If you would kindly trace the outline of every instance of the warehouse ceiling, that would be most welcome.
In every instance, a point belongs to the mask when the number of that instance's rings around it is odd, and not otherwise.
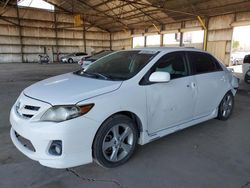
[[[250,11],[250,0],[175,0],[46,0],[46,2],[53,4],[58,11],[66,12],[74,15],[81,14],[84,20],[94,26],[110,32],[143,28],[154,26],[158,28],[165,24],[187,20],[196,19],[196,16],[206,17],[218,15],[243,11]]]

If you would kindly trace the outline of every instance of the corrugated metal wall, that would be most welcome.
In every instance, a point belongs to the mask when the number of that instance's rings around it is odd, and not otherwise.
[[[48,53],[52,60],[56,61],[58,56],[73,52],[81,52],[85,51],[84,36],[82,27],[74,28],[72,27],[74,22],[72,15],[57,13],[51,12],[44,10],[25,8],[19,8],[19,12],[21,29],[19,34],[19,29],[16,8],[8,8],[8,11],[2,15],[3,20],[0,17],[0,63],[17,62],[22,62],[22,51],[23,53],[23,62],[38,62],[38,54]],[[93,27],[86,32],[86,51],[89,53],[93,51],[97,52],[104,49],[110,49],[110,33],[101,30]],[[56,27],[55,24],[55,18],[56,20]]]
[[[21,30],[19,30],[16,8],[8,8],[8,11],[2,15],[4,19],[0,19],[0,63],[5,62],[22,62],[22,53],[24,62],[34,62],[38,61],[38,54],[42,54],[46,52],[51,55],[52,60],[57,61],[58,53],[62,55],[67,53],[76,52],[81,52],[85,50],[89,53],[93,51],[97,52],[104,49],[110,49],[111,46],[113,50],[128,49],[132,47],[132,35],[151,33],[156,33],[157,31],[154,26],[144,29],[136,29],[132,31],[123,31],[112,33],[112,34],[93,27],[86,32],[85,37],[86,44],[84,44],[84,33],[82,27],[73,28],[73,16],[56,12],[56,15],[52,12],[37,9],[21,8],[19,10]],[[226,64],[229,64],[230,59],[231,43],[233,31],[233,25],[250,23],[250,12],[241,12],[243,13],[238,13],[212,17],[209,18],[207,22],[208,26],[208,37],[207,50],[221,60]],[[202,29],[199,21],[194,19],[195,20],[178,23],[173,23],[162,26],[157,28],[162,28],[162,33],[191,31],[192,30]],[[202,43],[197,44],[186,45],[190,47],[202,48]]]

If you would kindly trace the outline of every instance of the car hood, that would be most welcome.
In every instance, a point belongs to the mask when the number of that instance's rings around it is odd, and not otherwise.
[[[40,100],[49,103],[53,105],[75,104],[80,101],[100,95],[113,91],[119,88],[122,82],[123,81],[117,81],[103,80],[85,77],[76,75],[72,73],[65,74],[49,78],[36,83],[30,86],[24,90],[24,94],[32,98]]]

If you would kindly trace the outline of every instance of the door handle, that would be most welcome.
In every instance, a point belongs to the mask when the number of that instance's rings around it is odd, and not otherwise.
[[[193,83],[188,84],[187,87],[195,88],[196,86],[196,84],[192,82]]]

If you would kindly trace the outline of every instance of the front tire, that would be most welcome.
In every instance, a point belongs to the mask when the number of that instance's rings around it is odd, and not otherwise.
[[[218,113],[218,119],[221,120],[226,121],[231,116],[234,106],[234,98],[233,94],[229,91],[230,92],[227,92],[225,96],[223,98],[219,106]]]
[[[93,145],[93,156],[98,164],[102,166],[107,168],[111,168],[119,166],[123,164],[128,161],[135,151],[138,138],[138,132],[135,124],[132,119],[124,115],[115,115],[104,122],[98,131],[95,138]]]

